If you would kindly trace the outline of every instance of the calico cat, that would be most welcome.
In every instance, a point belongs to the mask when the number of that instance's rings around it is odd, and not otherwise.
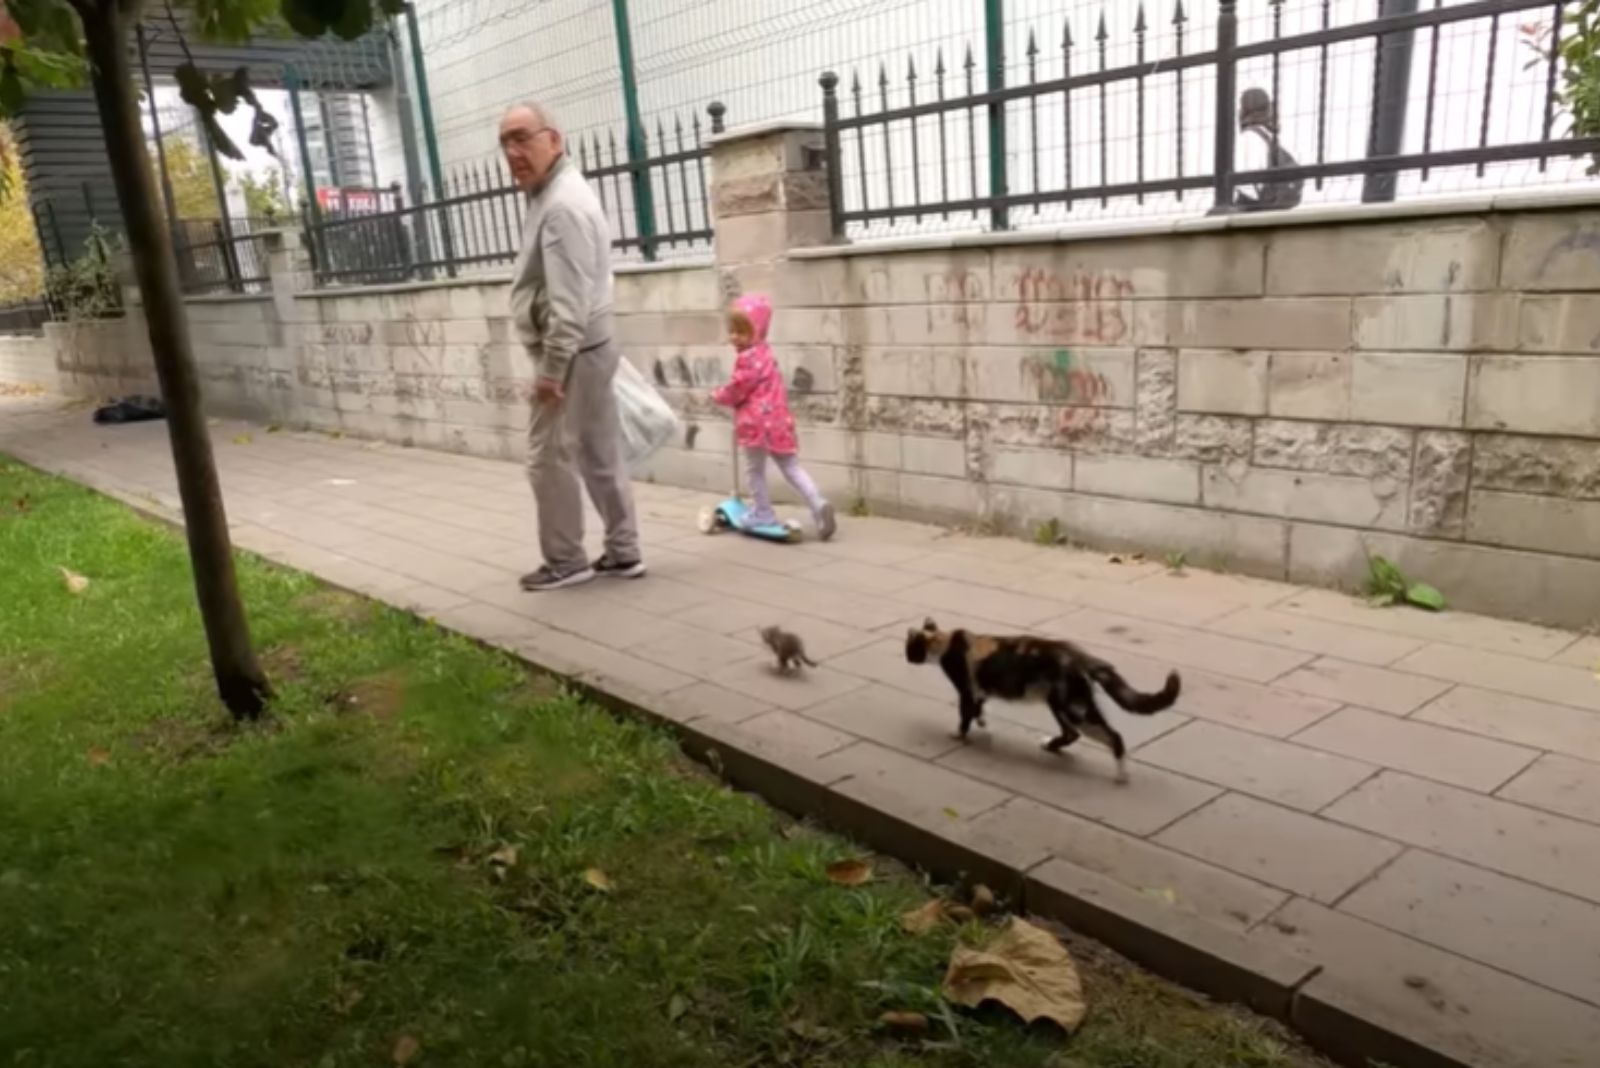
[[[1055,717],[1061,732],[1044,743],[1043,749],[1055,754],[1085,735],[1109,747],[1117,762],[1117,782],[1127,782],[1124,741],[1105,719],[1095,701],[1093,684],[1098,683],[1119,706],[1132,713],[1149,715],[1171,707],[1179,697],[1181,681],[1177,671],[1170,672],[1161,691],[1147,694],[1133,689],[1111,665],[1067,641],[1021,636],[988,636],[957,629],[945,632],[929,617],[921,627],[907,632],[905,653],[908,663],[921,664],[935,658],[959,694],[960,725],[955,736],[964,741],[973,723],[984,724],[984,702],[991,697],[1012,701],[1045,701]]]

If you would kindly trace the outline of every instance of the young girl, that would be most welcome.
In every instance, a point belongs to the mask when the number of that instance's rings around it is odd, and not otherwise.
[[[738,353],[730,381],[712,393],[714,402],[734,409],[737,445],[744,451],[748,484],[753,503],[747,523],[752,526],[778,523],[771,505],[766,478],[766,466],[769,455],[790,485],[804,498],[812,513],[819,538],[825,541],[832,537],[836,527],[833,507],[824,499],[798,461],[795,425],[788,403],[784,378],[766,340],[772,313],[769,300],[754,294],[737,298],[727,316],[729,338]]]

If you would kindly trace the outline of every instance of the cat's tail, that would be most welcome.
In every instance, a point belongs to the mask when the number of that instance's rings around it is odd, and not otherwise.
[[[809,667],[815,668],[819,665],[810,658],[805,652],[801,651],[796,654],[797,660]]]
[[[1160,692],[1146,693],[1134,689],[1110,664],[1101,661],[1089,667],[1088,673],[1120,707],[1134,714],[1153,714],[1171,707],[1179,697],[1181,686],[1180,675],[1175,671],[1170,671]]]

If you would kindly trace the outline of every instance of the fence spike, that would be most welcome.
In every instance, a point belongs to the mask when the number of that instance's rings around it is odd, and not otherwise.
[[[908,67],[907,80],[913,91],[917,77],[914,60],[914,56],[908,56]]]
[[[588,154],[588,137],[580,135],[578,139],[578,151],[580,170],[587,175],[591,169]]]
[[[1028,36],[1028,41],[1027,48],[1025,53],[1030,59],[1038,54],[1038,49],[1034,30],[1030,28]]]
[[[886,65],[880,61],[880,75],[879,82],[880,90],[886,91],[889,84],[889,80],[886,71]]]
[[[1102,49],[1104,49],[1108,36],[1105,13],[1103,7],[1099,16],[1098,28],[1095,39],[1100,43]]]
[[[1134,25],[1134,32],[1138,35],[1143,36],[1147,30],[1147,26],[1144,2],[1140,0],[1137,10]]]
[[[675,138],[679,153],[684,151],[684,127],[681,120],[681,115],[675,115]]]
[[[972,51],[972,47],[969,42],[966,47],[966,51],[964,65],[965,69],[970,73],[975,67],[975,63]]]
[[[1174,15],[1172,21],[1175,26],[1181,27],[1187,20],[1187,16],[1183,4],[1183,0],[1176,0]]]
[[[658,153],[665,153],[667,148],[664,130],[660,117],[658,115],[657,124],[657,149]]]
[[[943,58],[942,46],[936,52],[936,62],[934,71],[936,78],[942,83],[946,70]]]
[[[694,144],[697,149],[701,146],[702,130],[698,112],[691,114],[691,132]]]
[[[1064,53],[1070,51],[1074,46],[1074,41],[1071,29],[1070,19],[1064,19],[1063,24],[1062,47]]]

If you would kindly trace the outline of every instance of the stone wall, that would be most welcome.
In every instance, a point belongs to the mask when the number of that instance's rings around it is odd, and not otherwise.
[[[685,438],[660,452],[643,477],[721,491],[734,479],[728,419],[706,397],[732,366],[719,311],[730,294],[759,288],[775,298],[774,342],[800,419],[806,466],[842,506],[1032,534],[1057,531],[1074,541],[1306,583],[1358,585],[1369,553],[1384,553],[1464,607],[1579,626],[1600,620],[1600,208],[1552,201],[1315,212],[1149,224],[1085,235],[974,236],[930,244],[830,246],[817,130],[774,126],[725,136],[713,145],[714,261],[618,270],[619,337],[629,358],[661,387],[686,420]],[[502,280],[344,291],[312,291],[292,234],[273,240],[271,294],[189,302],[210,407],[222,414],[511,459],[520,457],[532,368],[511,338]],[[148,351],[136,308],[126,323],[54,331],[66,387],[104,396],[148,375]]]
[[[19,335],[0,335],[0,385],[55,392],[60,389],[57,375],[54,343],[41,336]]]

